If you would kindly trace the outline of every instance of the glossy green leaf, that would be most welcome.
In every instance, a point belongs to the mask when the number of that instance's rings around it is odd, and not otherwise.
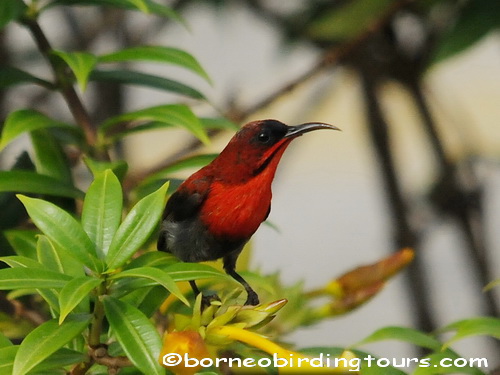
[[[33,110],[25,109],[12,112],[8,115],[5,121],[1,136],[0,145],[0,150],[4,148],[5,146],[22,133],[32,131],[38,129],[58,127],[72,127],[71,125],[52,119],[39,112]]]
[[[41,362],[30,371],[30,375],[32,372],[34,375],[43,374],[55,374],[55,369],[60,369],[67,366],[85,361],[87,357],[84,353],[73,350],[66,348],[61,348],[47,358]]]
[[[86,88],[89,76],[97,62],[97,57],[91,53],[85,52],[66,52],[57,50],[53,50],[52,53],[57,56],[64,60],[73,72],[76,78],[81,91],[84,92]]]
[[[183,127],[189,131],[204,143],[208,145],[209,139],[205,130],[197,117],[193,113],[188,106],[182,105],[163,105],[159,106],[151,107],[110,118],[103,123],[100,129],[102,131],[106,131],[118,124],[125,123],[135,123],[154,122],[164,127],[173,127],[171,126]],[[127,134],[122,131],[122,135]]]
[[[57,247],[44,235],[39,235],[37,243],[37,256],[39,261],[46,269],[50,270],[74,277],[79,277],[85,275],[84,270],[80,262],[71,257],[68,253]]]
[[[128,165],[125,161],[121,160],[109,162],[105,161],[98,161],[85,156],[84,155],[83,160],[86,165],[95,177],[99,174],[103,172],[108,169],[112,170],[119,180],[119,181],[123,181],[128,169]]]
[[[109,82],[123,84],[144,86],[174,93],[189,97],[195,99],[205,99],[205,96],[197,90],[179,82],[162,77],[134,71],[126,70],[94,70],[90,76],[90,80],[95,81]]]
[[[36,238],[37,232],[32,230],[19,230],[15,229],[13,230],[9,230],[4,232],[5,237],[14,250],[16,254],[27,257],[33,259],[37,259],[36,248],[37,239]]]
[[[165,301],[169,294],[167,290],[161,286],[154,286],[156,287],[149,288],[149,290],[145,292],[142,289],[142,294],[137,298],[133,300],[135,306],[148,317],[152,317],[160,308]]]
[[[59,305],[60,309],[59,324],[61,324],[72,311],[86,298],[87,298],[90,292],[102,283],[101,279],[85,276],[71,279],[61,290],[59,296]]]
[[[168,7],[157,3],[151,0],[55,0],[47,6],[63,5],[98,6],[104,6],[115,7],[130,10],[135,10],[147,13],[151,13],[163,17],[172,19],[184,23],[182,19],[175,11]]]
[[[205,166],[215,159],[219,154],[205,154],[203,155],[196,155],[175,161],[174,163],[149,176],[143,181],[142,181],[141,185],[145,185],[150,183],[155,180],[166,179],[170,175],[174,173],[185,169],[196,168],[200,168]]]
[[[19,256],[15,255],[17,256],[10,256],[0,257],[0,261],[3,262],[8,265],[12,268],[22,267],[27,268],[38,268],[45,269],[44,265],[37,261],[33,259],[23,256]]]
[[[456,331],[453,337],[444,343],[444,349],[453,343],[462,339],[473,336],[489,336],[500,340],[500,318],[490,317],[480,317],[476,318],[466,319],[448,325],[440,331]]]
[[[439,341],[432,337],[415,329],[403,327],[391,326],[393,327],[385,327],[376,331],[358,343],[353,347],[358,347],[365,344],[375,342],[387,340],[394,340],[406,342],[422,347],[434,350],[440,350],[441,344]]]
[[[25,84],[30,83],[39,85],[49,89],[54,89],[53,85],[49,82],[34,76],[29,73],[13,67],[0,65],[0,88],[4,89],[8,87],[20,84]],[[0,7],[0,14],[2,11]]]
[[[457,20],[450,31],[445,33],[438,42],[435,51],[434,62],[438,62],[464,51],[480,41],[485,36],[496,31],[500,28],[500,7],[497,1],[487,0],[475,0],[466,2],[461,10]]]
[[[179,288],[169,274],[159,269],[151,267],[141,267],[137,268],[134,268],[120,272],[112,276],[111,279],[117,279],[126,277],[141,278],[152,280],[161,285],[185,304],[189,307],[189,303],[182,293]]]
[[[23,1],[19,0],[2,0],[2,6],[0,6],[0,29],[2,28],[11,21],[18,19],[22,15],[26,8],[26,6]]]
[[[38,268],[16,267],[17,268],[0,269],[0,290],[20,289],[51,288],[62,288],[72,278],[70,277],[59,273]]]
[[[13,170],[11,171],[0,171],[0,192],[18,192],[36,194],[42,194],[73,198],[82,198],[84,194],[78,189],[70,185],[52,177],[29,171]]]
[[[353,38],[367,29],[367,27],[385,12],[391,3],[391,0],[358,0],[343,3],[339,6],[334,6],[320,14],[311,24],[307,30],[307,34],[313,38],[318,40],[331,41],[338,41]]]
[[[204,264],[190,263],[177,263],[162,269],[171,276],[174,281],[184,281],[200,279],[209,278],[221,278],[229,280],[233,280],[230,276],[210,266]]]
[[[148,251],[135,258],[123,268],[125,269],[132,269],[142,267],[154,267],[161,266],[165,267],[172,264],[180,262],[176,257],[169,253],[158,251]]]
[[[14,363],[12,375],[23,375],[54,353],[82,332],[88,325],[90,321],[90,316],[71,316],[60,326],[56,320],[51,320],[44,323],[36,328],[27,335],[19,347]]]
[[[159,285],[155,280],[140,278],[123,278],[117,280],[110,286],[109,290],[109,294],[116,298],[121,298],[130,294],[134,293],[138,290],[142,290],[144,294],[148,289]]]
[[[106,262],[109,270],[113,270],[120,267],[131,258],[131,257],[149,237],[156,227],[159,221],[164,208],[165,200],[165,196],[168,186],[166,182],[160,189],[140,200],[132,209],[128,214],[118,229],[110,245],[108,253],[106,255]]]
[[[6,347],[13,346],[13,344],[4,334],[0,332],[0,348],[2,348]]]
[[[156,329],[146,316],[136,308],[126,303],[108,296],[105,296],[103,302],[106,316],[113,331],[117,339],[127,356],[141,372],[149,375],[164,374],[164,369],[161,368],[158,362],[161,348],[161,339]]]
[[[30,198],[23,196],[18,196],[27,209],[28,213],[35,224],[55,245],[67,250],[68,255],[69,254],[92,270],[98,272],[102,270],[103,266],[101,262],[97,259],[95,247],[81,226],[70,214],[51,203],[40,199]]]
[[[15,357],[19,347],[17,346],[7,346],[9,347],[4,347],[0,348],[0,373],[3,374],[12,374],[12,371]]]
[[[190,54],[182,50],[176,48],[159,46],[140,46],[126,49],[104,55],[99,57],[99,62],[108,63],[108,62],[139,61],[152,61],[177,65],[193,71],[208,81],[211,80],[205,71],[194,57]]]
[[[36,269],[36,268],[45,269],[45,266],[39,262],[30,258],[25,257],[21,256],[7,256],[5,257],[1,257],[0,260],[8,265],[12,268],[19,268],[17,267]],[[46,301],[53,310],[54,311],[59,312],[58,299],[58,294],[56,290],[52,288],[45,288],[41,289],[36,287],[36,292]]]
[[[37,172],[43,175],[47,175],[71,186],[72,184],[72,178],[71,169],[65,153],[60,143],[53,134],[52,134],[46,129],[40,129],[30,132],[31,142],[33,146],[35,155],[34,159]]]
[[[122,189],[119,180],[110,169],[98,174],[90,186],[88,190],[84,201],[82,213],[82,226],[94,244],[101,257],[104,257],[120,224],[122,216],[123,198]]]
[[[200,120],[205,128],[207,129],[220,130],[224,130],[237,131],[240,129],[238,125],[231,121],[227,119],[222,117],[216,118],[211,118],[201,117]]]

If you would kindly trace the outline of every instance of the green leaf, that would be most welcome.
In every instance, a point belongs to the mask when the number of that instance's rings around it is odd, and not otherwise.
[[[134,71],[126,70],[94,70],[90,76],[90,80],[94,81],[109,82],[123,84],[144,86],[174,93],[200,100],[205,99],[204,95],[198,91],[186,85],[179,82],[162,77]]]
[[[71,186],[72,184],[72,177],[71,170],[69,163],[60,143],[57,141],[55,136],[46,129],[41,129],[30,132],[31,140],[35,153],[35,165],[38,173],[52,177],[62,182]]]
[[[366,338],[352,346],[357,347],[370,343],[387,340],[394,340],[406,342],[422,347],[438,351],[441,347],[441,343],[437,340],[429,335],[421,332],[415,329],[403,327],[392,326],[390,327],[385,327],[377,330]]]
[[[19,268],[0,269],[0,290],[21,289],[28,289],[35,288],[39,289],[48,288],[62,288],[72,278],[70,277],[59,273],[38,268],[19,267]]]
[[[23,1],[19,0],[2,0],[2,5],[0,8],[0,30],[7,24],[11,21],[18,19],[22,15],[26,8],[26,6]]]
[[[22,133],[32,131],[38,129],[58,127],[72,127],[71,125],[58,121],[52,119],[39,112],[33,110],[25,109],[12,112],[8,115],[5,121],[1,136],[0,145],[0,150],[4,148],[5,146]]]
[[[147,108],[110,118],[103,123],[100,129],[101,132],[106,131],[118,124],[130,122],[154,122],[159,124],[164,127],[169,127],[176,126],[183,127],[189,131],[204,143],[208,145],[209,139],[200,121],[193,113],[188,106],[182,105],[161,105]],[[120,135],[122,136],[127,133],[121,130]]]
[[[80,352],[66,348],[61,348],[33,368],[30,372],[30,374],[38,375],[42,373],[55,374],[55,369],[60,369],[67,366],[78,363],[86,361],[86,355]],[[50,373],[49,370],[53,370]]]
[[[13,346],[12,342],[2,333],[0,331],[0,348],[8,347]],[[0,362],[1,364],[1,360]]]
[[[156,329],[146,316],[136,308],[126,303],[108,296],[104,296],[103,300],[106,316],[118,341],[122,347],[127,356],[141,372],[152,375],[156,374],[160,375],[165,373],[158,363],[161,347],[161,339]]]
[[[45,269],[44,265],[30,258],[25,257],[21,256],[8,256],[0,258],[0,262],[1,261],[7,264],[12,268],[16,268],[18,267],[36,269],[36,268]],[[36,291],[49,305],[53,310],[57,312],[59,311],[58,298],[58,293],[53,289],[46,288],[42,289],[37,288]],[[10,296],[12,299],[13,297],[11,294]]]
[[[156,227],[159,221],[164,208],[165,200],[165,196],[168,186],[166,182],[160,189],[140,200],[132,209],[126,217],[118,229],[110,245],[108,253],[106,255],[106,262],[109,270],[113,270],[121,266],[130,259],[131,256],[144,244]]]
[[[120,272],[110,277],[110,279],[118,279],[126,277],[143,278],[152,280],[161,285],[185,304],[189,307],[189,303],[180,290],[174,281],[169,274],[159,269],[151,267],[139,267]]]
[[[307,30],[307,34],[314,39],[326,41],[338,41],[356,37],[360,33],[367,29],[369,25],[380,17],[387,9],[391,5],[391,0],[359,0],[342,3],[339,7],[333,7],[321,13],[312,23]]]
[[[149,251],[142,254],[133,260],[125,266],[125,269],[132,269],[142,267],[148,267],[167,266],[179,262],[172,254],[164,252],[158,251]]]
[[[66,250],[66,252],[95,272],[101,271],[103,266],[101,262],[97,259],[95,247],[81,226],[70,214],[51,203],[40,199],[30,198],[19,195],[19,198],[27,209],[28,213],[35,224],[55,245]]]
[[[0,171],[0,192],[17,192],[37,194],[42,194],[72,198],[82,198],[84,194],[78,189],[70,185],[52,177],[29,171],[13,170],[11,171]]]
[[[178,160],[172,164],[149,176],[141,182],[141,185],[145,185],[150,183],[155,180],[164,179],[170,175],[174,173],[185,169],[192,168],[200,168],[205,166],[215,159],[219,154],[205,154],[203,155],[197,155]]]
[[[59,325],[56,320],[51,320],[44,323],[36,328],[27,335],[19,347],[14,363],[12,375],[23,375],[54,353],[82,332],[88,325],[90,321],[90,316],[72,316],[66,320],[63,324]]]
[[[444,34],[438,42],[434,58],[434,62],[438,62],[455,55],[469,48],[481,40],[482,38],[500,28],[500,7],[497,1],[485,0],[476,0],[463,3],[466,4],[461,11],[457,21],[449,32]]]
[[[120,224],[122,216],[123,197],[121,185],[117,178],[110,169],[98,174],[88,190],[84,201],[82,213],[82,226],[95,246],[101,257],[104,257]]]
[[[61,324],[72,310],[88,296],[90,292],[102,283],[101,279],[85,276],[82,277],[74,278],[65,285],[61,290],[59,297],[59,305],[60,309],[59,324]]]
[[[210,266],[204,264],[190,263],[180,263],[180,262],[162,269],[171,276],[174,281],[185,281],[201,279],[208,278],[222,278],[228,280],[233,280],[230,276]]]
[[[5,237],[16,253],[16,254],[27,257],[33,259],[37,259],[36,248],[37,239],[36,238],[37,232],[32,230],[9,230],[4,232]]]
[[[12,374],[12,370],[15,357],[19,347],[17,346],[7,346],[9,347],[4,347],[0,349],[0,373],[3,374]]]
[[[86,88],[89,76],[92,71],[98,60],[96,56],[90,53],[86,52],[73,52],[71,53],[57,50],[53,50],[52,53],[62,59],[66,62],[73,72],[76,78],[79,85],[81,91],[84,92]]]
[[[86,165],[95,177],[99,174],[110,168],[120,181],[123,181],[128,169],[128,165],[125,161],[121,160],[110,162],[102,161],[98,161],[90,158],[84,155],[83,160]]]
[[[177,65],[193,71],[206,80],[210,82],[210,79],[208,75],[195,58],[190,54],[182,50],[176,48],[159,46],[142,46],[125,49],[98,57],[100,62],[106,63],[111,62],[136,61],[153,61]]]
[[[448,347],[453,343],[467,337],[484,335],[499,339],[500,339],[500,318],[488,317],[480,317],[476,318],[466,319],[448,325],[439,331],[456,331],[454,336],[444,343],[444,348]]]
[[[40,263],[47,269],[74,277],[80,277],[86,275],[81,263],[69,255],[68,252],[61,248],[56,246],[44,235],[39,235],[37,245],[37,256]]]
[[[55,87],[49,82],[34,76],[29,73],[16,68],[3,65],[5,66],[0,66],[0,88],[4,89],[15,85],[29,83],[36,84],[44,87],[48,89],[52,89]],[[2,12],[2,8],[0,8],[0,13]]]
[[[6,256],[4,257],[0,257],[0,261],[4,262],[12,268],[22,267],[25,268],[38,268],[45,269],[44,265],[37,261],[27,257],[21,256]]]
[[[218,118],[208,118],[202,117],[200,119],[205,129],[224,130],[237,131],[241,128],[238,125],[231,121],[227,119],[222,117]]]

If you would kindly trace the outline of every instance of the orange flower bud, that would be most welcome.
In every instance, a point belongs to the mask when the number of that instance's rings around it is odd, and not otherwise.
[[[163,338],[163,344],[159,359],[159,363],[177,375],[193,375],[201,368],[201,364],[195,367],[186,367],[183,359],[186,354],[188,354],[189,358],[194,358],[201,361],[202,359],[211,357],[203,339],[199,333],[188,329],[187,331],[173,332],[166,333]],[[178,363],[172,366],[168,366],[163,362],[168,360],[168,356],[178,362]]]
[[[336,281],[342,290],[344,295],[349,294],[353,292],[387,280],[406,266],[413,260],[414,252],[411,248],[405,248],[373,264],[359,267],[343,275],[339,278]]]

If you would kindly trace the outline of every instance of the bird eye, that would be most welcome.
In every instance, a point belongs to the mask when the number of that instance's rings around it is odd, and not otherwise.
[[[260,143],[264,143],[264,144],[269,142],[271,137],[270,138],[270,134],[267,132],[262,132],[258,134],[258,139]]]

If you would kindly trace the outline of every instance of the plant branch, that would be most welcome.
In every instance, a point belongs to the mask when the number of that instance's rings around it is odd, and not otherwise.
[[[370,72],[364,72],[365,68],[360,68],[360,72],[367,115],[367,120],[372,141],[378,157],[384,184],[384,189],[387,193],[394,224],[396,249],[410,247],[416,250],[419,244],[419,239],[409,219],[409,211],[399,183],[393,158],[390,149],[390,135],[388,125],[384,117],[383,112],[376,94],[377,84],[376,80]],[[424,271],[425,267],[417,251],[417,256],[408,268],[407,281],[414,306],[414,319],[417,324],[418,328],[426,332],[431,332],[437,327],[431,307],[428,283]]]
[[[315,77],[325,69],[341,63],[345,59],[349,56],[367,41],[370,37],[378,32],[391,20],[395,13],[407,6],[415,2],[415,0],[401,0],[392,4],[383,15],[358,36],[338,46],[333,47],[325,52],[319,60],[307,71],[301,74],[291,81],[273,92],[256,103],[243,109],[235,107],[231,108],[226,112],[226,116],[235,123],[239,123],[243,121],[251,115],[267,107],[280,98]],[[158,171],[165,168],[174,161],[185,156],[199,148],[202,144],[199,140],[195,139],[188,143],[180,152],[163,160],[159,163],[149,169],[129,178],[125,184],[129,189],[134,187],[137,182]],[[213,131],[208,135],[212,138],[219,134],[221,131]]]
[[[38,23],[34,19],[24,18],[23,23],[30,31],[40,52],[48,61],[53,71],[56,85],[59,89],[67,104],[77,124],[83,131],[87,144],[91,150],[95,151],[97,136],[96,128],[93,125],[89,115],[73,85],[73,79],[69,73],[67,65],[61,60],[52,55],[52,48],[45,34]],[[102,159],[108,159],[108,155],[102,154],[98,156]]]
[[[365,43],[370,37],[377,33],[391,21],[394,14],[409,5],[415,2],[415,0],[400,0],[392,4],[381,17],[376,20],[357,36],[339,45],[326,50],[316,63],[305,72],[300,75],[293,80],[276,90],[256,103],[243,110],[237,111],[234,116],[235,121],[240,121],[257,112],[269,106],[278,99],[294,90],[301,85],[315,77],[325,69],[339,64],[350,55],[355,50]]]

